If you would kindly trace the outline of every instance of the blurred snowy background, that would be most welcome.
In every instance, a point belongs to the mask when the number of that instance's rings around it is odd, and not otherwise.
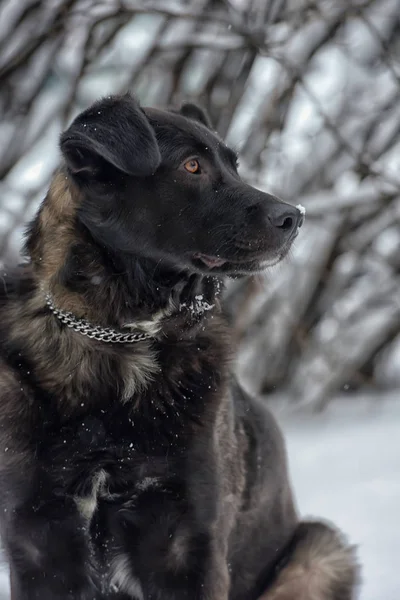
[[[58,162],[57,136],[74,115],[102,95],[132,90],[144,105],[177,105],[184,100],[195,100],[207,108],[218,131],[241,153],[241,175],[254,185],[307,208],[307,220],[290,259],[265,276],[231,283],[227,291],[226,304],[240,343],[238,366],[242,379],[252,391],[263,394],[279,414],[288,437],[290,461],[301,512],[334,518],[359,545],[365,574],[361,600],[399,600],[400,580],[398,572],[400,507],[400,0],[1,0],[0,5],[0,260],[2,267],[17,260],[25,224],[33,215]]]

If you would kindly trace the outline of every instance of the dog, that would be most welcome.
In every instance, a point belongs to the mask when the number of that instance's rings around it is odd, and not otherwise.
[[[237,157],[212,128],[206,113],[194,104],[184,104],[180,110],[143,109],[132,95],[105,97],[80,114],[60,138],[62,162],[26,235],[26,263],[3,278],[0,299],[0,437],[1,536],[10,563],[12,600],[257,600],[351,600],[357,586],[358,572],[355,550],[335,527],[321,521],[300,522],[289,483],[285,448],[280,429],[263,403],[247,395],[234,378],[232,336],[220,310],[224,277],[241,277],[259,272],[286,257],[304,219],[298,209],[244,183],[237,173]]]

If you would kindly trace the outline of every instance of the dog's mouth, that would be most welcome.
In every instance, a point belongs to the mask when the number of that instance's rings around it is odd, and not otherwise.
[[[228,260],[216,256],[212,256],[200,253],[197,253],[192,256],[194,257],[195,261],[199,261],[208,267],[208,269],[220,268],[221,267],[228,262]]]
[[[268,268],[273,266],[280,262],[286,255],[289,251],[290,245],[273,254],[266,253],[255,255],[251,253],[247,253],[240,258],[237,256],[233,259],[220,257],[201,253],[197,253],[192,256],[192,263],[198,271],[213,273],[216,275],[243,275],[261,272]]]
[[[225,257],[197,252],[192,255],[191,260],[192,264],[199,270],[223,275],[240,274],[248,274],[260,272],[279,263],[289,252],[295,238],[297,237],[299,230],[297,229],[289,239],[277,249],[262,249],[255,250],[255,247],[259,246],[259,242],[255,243],[235,240],[234,244],[232,248],[234,256],[230,257],[226,256]]]

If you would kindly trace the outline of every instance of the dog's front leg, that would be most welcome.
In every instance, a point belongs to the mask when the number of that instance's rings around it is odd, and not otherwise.
[[[143,595],[148,600],[155,597],[165,600],[228,600],[229,596],[230,580],[227,565],[221,561],[220,564],[210,565],[203,577],[198,577],[196,573],[188,576],[184,575],[176,585],[172,587],[159,588],[156,594],[151,593]]]
[[[203,579],[198,580],[196,587],[191,588],[187,596],[188,600],[217,600],[228,600],[230,588],[230,578],[225,553],[223,553],[216,548],[212,548],[203,570]],[[182,600],[178,594],[177,599]]]
[[[83,526],[73,500],[54,498],[39,507],[34,503],[26,503],[12,511],[12,516],[3,523],[3,537],[10,564],[12,596],[12,600],[76,600],[95,600],[96,593],[91,582],[88,551]]]
[[[230,579],[227,565],[225,559],[221,557],[220,559],[217,559],[212,568],[206,577],[205,592],[204,596],[201,596],[201,600],[228,600],[230,585]]]
[[[132,594],[132,590],[140,589],[140,594],[135,594],[146,600],[160,599],[165,600],[229,600],[230,577],[225,553],[215,546],[211,536],[203,533],[198,536],[194,535],[191,540],[185,540],[178,534],[172,535],[169,539],[170,544],[166,547],[164,539],[154,536],[155,545],[148,546],[146,543],[153,534],[150,526],[144,533],[145,539],[140,542],[136,536],[129,536],[131,540],[136,540],[135,544],[126,545],[127,551],[119,559],[120,570],[115,570],[114,575],[119,591],[128,595]],[[119,548],[124,547],[121,538],[117,538]]]

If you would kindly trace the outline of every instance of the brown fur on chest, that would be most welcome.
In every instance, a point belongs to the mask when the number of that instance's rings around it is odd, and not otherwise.
[[[29,294],[9,300],[1,310],[3,321],[7,323],[5,344],[27,361],[30,371],[25,373],[26,384],[33,383],[46,393],[50,394],[67,413],[85,403],[88,408],[96,403],[99,390],[109,389],[110,401],[132,402],[133,406],[137,405],[144,393],[152,389],[157,391],[188,386],[195,380],[199,381],[203,376],[207,383],[204,392],[213,391],[218,384],[224,386],[229,363],[229,354],[227,350],[229,343],[224,324],[217,318],[213,319],[209,328],[190,338],[179,340],[174,339],[146,340],[139,343],[119,345],[97,342],[71,330],[59,322],[46,306],[43,291],[34,284]]]
[[[62,407],[71,408],[85,401],[89,405],[96,401],[96,389],[111,381],[115,383],[114,396],[122,401],[128,400],[145,389],[147,385],[159,370],[156,354],[147,341],[130,348],[117,348],[91,340],[60,325],[53,314],[43,315],[39,308],[35,311],[35,305],[40,306],[42,299],[35,297],[26,304],[18,303],[7,308],[4,313],[11,324],[9,330],[9,340],[12,345],[21,348],[21,352],[32,366],[32,376],[41,389],[54,396]]]

